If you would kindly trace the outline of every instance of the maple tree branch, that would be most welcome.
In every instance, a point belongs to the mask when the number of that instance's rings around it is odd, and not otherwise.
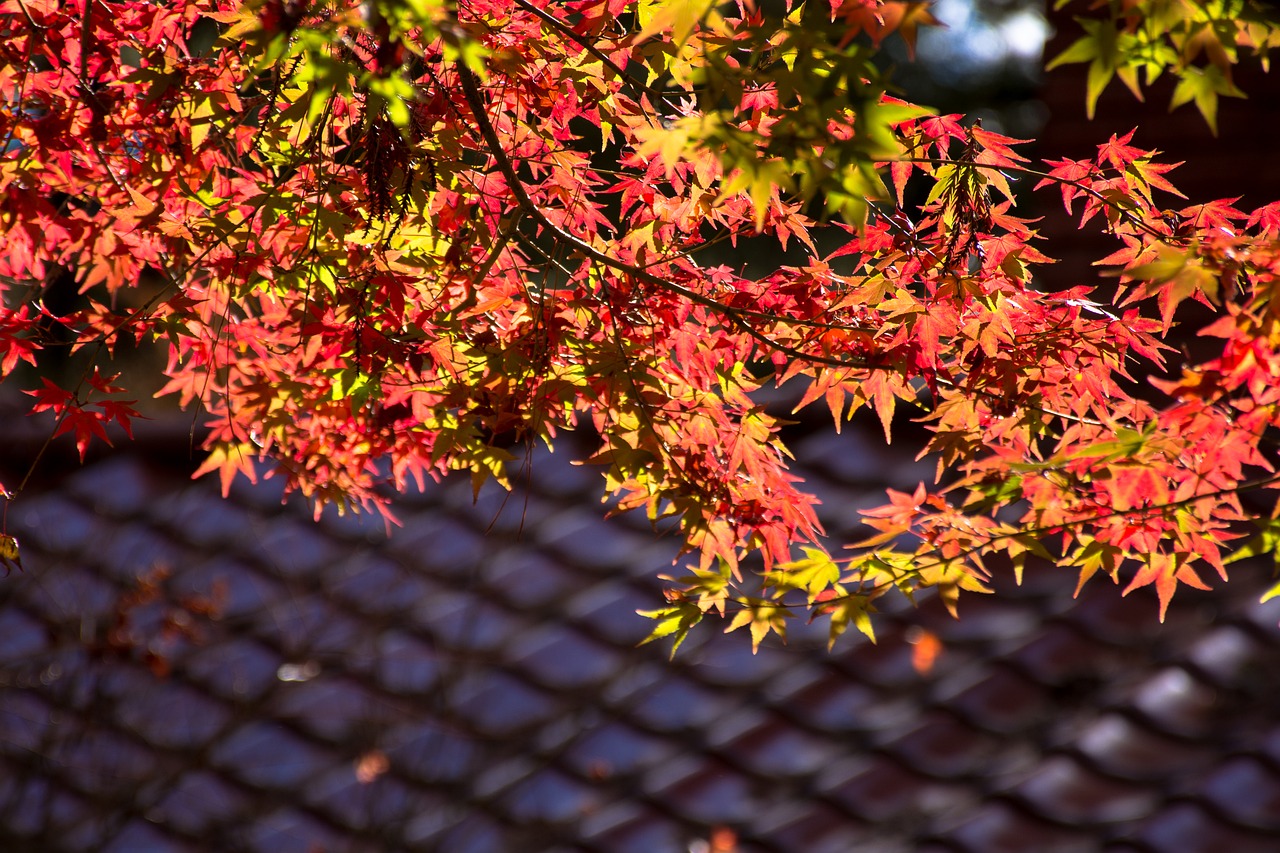
[[[482,136],[519,205],[553,235],[591,259],[661,288],[669,290],[724,315],[737,327],[769,349],[794,359],[840,369],[892,369],[888,366],[876,365],[865,359],[856,360],[806,352],[774,340],[747,322],[746,317],[813,327],[863,330],[858,326],[819,323],[798,318],[794,320],[763,312],[734,308],[641,268],[610,257],[552,223],[527,194],[488,117],[474,77],[462,64],[458,62],[457,69],[464,94],[475,118]],[[1031,409],[1072,422],[1102,426],[1099,422],[1068,414],[1044,409]],[[974,389],[974,394],[1000,400],[1000,395]],[[954,384],[941,377],[934,377],[939,383],[955,388]]]
[[[934,557],[932,562],[916,566],[916,572],[953,565],[968,557],[981,552],[994,543],[1029,536],[1051,535],[1097,522],[1119,517],[1132,517],[1143,519],[1175,509],[1192,505],[1201,501],[1258,490],[1280,482],[1280,472],[1269,476],[1172,501],[1124,510],[1116,509],[1051,525],[1020,528],[1010,532],[997,533],[982,537],[982,543],[965,548],[950,558]],[[853,593],[847,596],[831,598],[815,604],[815,606],[856,597],[862,593]]]
[[[677,283],[656,275],[643,268],[619,260],[599,250],[553,223],[530,198],[504,149],[489,119],[474,76],[462,63],[458,61],[455,65],[464,94],[486,145],[517,203],[549,233],[581,254],[597,262],[625,273],[648,284],[677,293],[693,302],[723,314],[737,327],[760,342],[778,351],[819,363],[840,367],[866,367],[866,363],[856,363],[846,360],[823,356],[805,354],[776,343],[747,323],[738,310]]]
[[[865,330],[862,326],[829,324],[797,318],[793,319],[751,310],[734,308],[634,265],[612,258],[552,223],[527,194],[488,117],[474,75],[461,63],[456,63],[457,73],[466,99],[488,148],[520,207],[533,216],[543,228],[587,257],[658,287],[674,292],[727,317],[734,325],[769,349],[798,360],[840,369],[889,369],[862,359],[839,358],[803,351],[776,341],[747,322],[747,317],[816,328],[836,328],[846,330]],[[1035,170],[1016,167],[1012,170],[1072,184],[1104,201],[1105,197],[1090,188]],[[1044,413],[1072,422],[1102,426],[1099,422],[1060,412],[1041,409]],[[956,162],[937,158],[904,158],[904,162],[948,163]],[[990,392],[974,391],[980,395],[996,399],[1000,396]],[[1000,168],[992,164],[970,163],[979,167]],[[939,377],[940,384],[955,385]],[[1135,220],[1140,226],[1150,228],[1139,220]]]
[[[1143,220],[1131,209],[1117,205],[1114,199],[1109,199],[1098,191],[1080,182],[1029,167],[976,162],[971,160],[955,160],[947,158],[913,157],[896,157],[882,162],[895,162],[932,165],[953,165],[1010,172],[1051,181],[1063,185],[1073,187],[1103,203],[1114,207],[1135,226],[1161,241],[1177,242],[1176,236],[1159,231]]]

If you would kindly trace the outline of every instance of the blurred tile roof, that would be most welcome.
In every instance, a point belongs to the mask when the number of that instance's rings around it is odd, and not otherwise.
[[[1180,592],[1161,626],[1152,599],[1096,582],[1073,602],[1074,577],[1045,568],[996,597],[968,596],[955,622],[934,601],[884,614],[877,646],[849,638],[828,655],[822,626],[796,627],[789,646],[769,645],[753,657],[746,636],[700,630],[670,663],[663,648],[634,646],[648,629],[635,610],[653,607],[674,547],[633,517],[601,521],[597,475],[556,455],[537,455],[527,490],[472,499],[468,482],[446,483],[400,502],[403,527],[388,537],[379,522],[282,506],[273,484],[237,485],[228,501],[182,466],[127,453],[108,457],[40,490],[29,489],[9,512],[8,527],[22,538],[27,572],[0,581],[0,851],[450,851],[599,851],[603,853],[722,852],[730,828],[741,851],[997,853],[1004,851],[1272,851],[1280,849],[1280,601],[1256,605],[1265,574],[1241,569],[1232,585],[1211,593]],[[884,482],[915,481],[921,469],[858,436],[815,433],[797,445],[834,530],[848,532],[859,507],[878,501]],[[922,629],[942,639],[941,657],[923,674],[912,664]]]

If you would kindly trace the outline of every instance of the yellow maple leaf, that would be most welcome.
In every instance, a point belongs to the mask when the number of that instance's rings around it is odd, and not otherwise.
[[[638,11],[641,29],[635,40],[642,41],[660,33],[670,31],[672,44],[681,45],[686,41],[693,31],[703,20],[718,16],[713,9],[713,0],[658,0],[654,3],[642,5]]]

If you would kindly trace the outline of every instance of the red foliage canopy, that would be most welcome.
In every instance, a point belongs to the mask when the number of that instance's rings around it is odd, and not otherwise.
[[[890,591],[984,589],[987,555],[1006,554],[1020,573],[1028,554],[1159,591],[1161,601],[1239,556],[1274,551],[1280,526],[1269,520],[1243,550],[1229,550],[1250,518],[1239,495],[1280,483],[1273,466],[1280,372],[1280,204],[1242,212],[1225,200],[1168,210],[1172,166],[1127,135],[1102,143],[1095,158],[1030,164],[1014,139],[889,97],[872,60],[883,38],[934,23],[925,5],[871,0],[785,5],[637,0],[373,0],[369,2],[6,0],[0,3],[0,211],[5,235],[0,264],[0,369],[84,449],[113,421],[127,428],[136,413],[99,366],[120,340],[168,342],[167,393],[208,413],[207,473],[257,475],[257,459],[317,504],[387,508],[387,490],[456,470],[505,483],[513,442],[553,441],[558,430],[588,420],[601,438],[594,457],[618,506],[670,523],[696,558],[657,616],[656,636],[682,633],[712,610],[761,639],[798,606],[831,616],[832,639],[852,624],[870,634],[875,600]],[[839,426],[863,406],[876,412],[887,438],[903,406],[922,416],[947,487],[899,493],[865,516],[875,535],[837,559],[821,548],[815,501],[789,471],[778,422],[753,395],[766,381],[806,381],[801,407],[823,402]],[[1090,99],[1113,74],[1136,88],[1139,70],[1177,69],[1178,101],[1193,101],[1211,120],[1239,48],[1266,48],[1276,32],[1251,5],[1113,3],[1062,60],[1090,62]],[[1102,260],[1119,286],[1046,291],[1036,271],[1053,260],[1014,194],[1015,178],[1057,195],[1082,224],[1113,234],[1120,248]],[[1167,364],[1165,338],[1191,301],[1211,307],[1220,351],[1203,362]],[[802,251],[803,260],[758,277],[710,259],[713,247],[750,236]],[[40,374],[59,330],[87,355],[84,376],[65,387]],[[60,274],[72,275],[86,300],[83,310],[57,314],[42,297]],[[746,556],[758,557],[762,578],[743,580]],[[924,205],[908,205],[907,185],[924,188]]]

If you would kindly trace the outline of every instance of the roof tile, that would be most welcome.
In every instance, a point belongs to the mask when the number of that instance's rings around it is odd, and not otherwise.
[[[955,778],[978,775],[988,768],[993,754],[999,749],[1000,741],[992,735],[977,730],[947,713],[932,711],[922,716],[910,728],[898,732],[883,748],[912,769],[927,775],[940,778]]]
[[[1156,781],[1175,777],[1201,765],[1208,753],[1207,747],[1196,742],[1167,736],[1151,730],[1135,720],[1117,713],[1107,713],[1090,723],[1080,733],[1076,741],[1077,748],[1095,767],[1112,776],[1144,781]]]
[[[219,696],[234,701],[246,701],[259,697],[278,683],[277,676],[279,667],[284,661],[260,642],[246,637],[228,637],[217,644],[199,648],[185,661],[184,668],[193,680],[206,686]]]
[[[530,549],[511,548],[496,554],[479,568],[486,590],[508,602],[533,610],[549,607],[567,600],[582,588],[581,577],[561,562],[544,556]],[[608,590],[616,589],[614,585],[607,585]]]
[[[100,518],[78,502],[69,499],[67,495],[55,492],[33,495],[13,508],[9,521],[22,526],[24,546],[37,548],[52,555],[78,555],[95,543],[96,537],[101,534]]]
[[[781,705],[795,701],[796,697],[806,690],[814,688],[832,678],[832,673],[817,656],[813,658],[797,657],[790,666],[778,673],[760,686],[761,694],[770,705]]]
[[[1280,644],[1280,597],[1273,597],[1262,603],[1256,603],[1250,600],[1240,613],[1244,621],[1253,626],[1258,632],[1273,648]]]
[[[398,615],[410,609],[414,602],[423,600],[437,593],[441,588],[421,574],[410,570],[392,560],[376,555],[359,552],[329,567],[322,577],[326,592],[356,607],[363,613],[373,615]]]
[[[526,619],[486,597],[480,597],[465,590],[443,589],[416,604],[409,618],[414,626],[433,639],[441,647],[456,651],[475,652],[496,652],[529,626]]]
[[[739,734],[726,744],[718,745],[722,752],[736,763],[740,763],[751,772],[764,778],[777,779],[809,775],[822,767],[836,750],[829,739],[813,735],[787,723],[774,715],[748,730]]]
[[[555,716],[560,710],[552,694],[516,679],[507,673],[497,670],[469,670],[451,685],[451,704],[457,714],[484,734],[496,737],[509,737],[544,723]]]
[[[615,573],[619,571],[633,571],[644,565],[651,572],[669,565],[670,546],[658,543],[655,534],[638,533],[619,525],[610,525],[602,518],[598,507],[574,508],[563,511],[549,518],[539,531],[540,543],[571,563],[594,573]]]
[[[242,540],[238,543],[241,551],[254,554],[274,573],[285,577],[302,576],[311,577],[343,557],[343,551],[311,522],[302,519],[281,518],[257,532],[251,541]]]
[[[545,519],[561,510],[561,505],[525,490],[516,495],[495,489],[483,490],[477,499],[468,485],[460,482],[453,487],[445,484],[433,494],[456,519],[482,534],[519,537],[526,531],[535,531],[544,523]],[[411,520],[413,526],[425,518],[429,519],[439,514],[439,510],[433,507]]]
[[[381,736],[382,747],[393,767],[415,780],[431,784],[451,784],[463,781],[474,775],[487,753],[478,737],[462,730],[462,721],[451,724],[436,720],[414,721],[387,728]]]
[[[97,464],[79,469],[69,479],[64,487],[66,493],[74,496],[100,517],[118,519],[142,514],[154,506],[154,494],[167,488],[166,474],[138,464],[129,455],[110,456]]]
[[[212,549],[219,545],[229,548],[244,547],[246,536],[251,536],[253,529],[261,526],[260,521],[246,508],[202,490],[190,489],[177,493],[172,500],[150,508],[175,536],[185,542],[203,549]]]
[[[277,790],[297,789],[304,781],[314,778],[334,763],[334,759],[317,745],[309,742],[278,723],[263,721],[246,722],[214,746],[210,758],[214,765],[254,785]]]
[[[429,695],[440,679],[440,656],[435,646],[406,631],[390,628],[379,636],[374,653],[375,667],[374,673],[379,685],[390,692],[408,695]]]
[[[966,853],[1096,853],[1099,849],[1099,838],[1084,831],[1054,825],[1027,814],[1007,803],[995,800],[981,804],[947,835]]]
[[[77,787],[84,791],[109,795],[118,793],[121,789],[139,786],[156,777],[164,765],[161,757],[138,740],[104,727],[94,726],[77,733],[77,737],[59,740],[45,755],[56,764],[75,769]],[[59,716],[58,725],[66,725],[66,718]]]
[[[265,710],[274,717],[296,722],[298,728],[316,737],[336,743],[347,744],[367,739],[370,732],[377,731],[398,720],[407,712],[393,704],[384,696],[373,693],[353,679],[340,677],[313,678],[282,683],[273,693]],[[317,668],[315,672],[317,676],[323,671]]]
[[[445,802],[405,783],[391,774],[384,773],[364,782],[356,776],[356,761],[348,765],[336,767],[310,783],[309,801],[316,811],[358,833],[372,833],[384,839],[401,833],[412,816],[426,809],[447,807]]]
[[[653,853],[657,851],[687,851],[688,831],[667,820],[657,809],[629,804],[626,808],[601,811],[598,821],[589,816],[585,822],[583,835],[593,846],[588,849],[620,853]]]
[[[869,686],[853,682],[846,678],[834,678],[828,673],[825,678],[793,695],[786,703],[786,711],[816,730],[838,736],[852,732],[880,729],[898,723],[903,717],[916,709],[914,704],[900,699],[886,698],[884,694]]]
[[[645,789],[656,803],[665,810],[687,821],[707,825],[718,823],[734,823],[746,820],[751,816],[755,807],[756,790],[751,783],[726,765],[713,759],[696,763],[687,774],[668,784],[653,786],[646,784]]]
[[[953,644],[990,643],[1022,639],[1035,633],[1043,616],[1031,608],[1012,606],[1008,600],[996,595],[976,595],[965,598],[959,605],[960,619],[951,618],[946,614],[938,597],[931,597],[924,606],[933,611],[930,626],[947,647]]]
[[[843,430],[840,434],[825,428],[814,432],[808,437],[794,444],[793,450],[799,463],[818,471],[845,484],[857,486],[870,486],[879,492],[885,484],[898,488],[914,487],[918,482],[932,480],[936,471],[936,463],[933,459],[917,460],[911,454],[899,451],[894,447],[885,448],[879,441],[879,437],[873,437],[860,430]]]
[[[509,655],[511,662],[526,670],[538,684],[556,690],[583,689],[599,683],[610,677],[621,663],[621,656],[612,648],[592,640],[573,629],[561,626],[547,625],[512,637]]]
[[[908,821],[917,822],[967,806],[971,797],[959,787],[941,783],[903,767],[885,756],[876,756],[868,760],[847,765],[839,772],[824,778],[818,783],[825,796],[860,818],[872,823]]]
[[[564,754],[565,763],[583,776],[605,780],[632,776],[668,758],[677,748],[658,737],[641,731],[620,721],[611,720],[602,725],[591,729],[575,740]]]
[[[1259,754],[1263,755],[1269,759],[1274,765],[1280,766],[1280,724],[1273,722],[1269,728],[1267,734],[1259,739],[1260,747]]]
[[[1022,732],[1045,723],[1049,713],[1049,698],[1045,690],[1007,666],[956,672],[938,683],[934,696],[937,702],[959,714],[974,725],[997,734]]]
[[[285,478],[277,476],[258,476],[256,482],[251,483],[241,476],[233,479],[227,495],[233,502],[253,510],[256,523],[261,523],[262,516],[270,517],[279,514],[285,499]],[[216,493],[212,488],[206,493]]]
[[[116,700],[114,716],[117,722],[149,743],[162,748],[179,750],[202,749],[223,730],[231,716],[231,710],[225,705],[192,686],[171,681],[157,687],[151,683]]]
[[[819,430],[791,446],[798,463],[821,471],[826,475],[845,483],[867,483],[877,485],[882,482],[884,465],[881,458],[881,448],[874,447],[869,438],[856,431],[850,436],[837,434],[829,430]]]
[[[1276,853],[1278,837],[1273,833],[1257,833],[1231,826],[1215,817],[1195,803],[1183,802],[1174,804],[1148,818],[1136,831],[1135,837],[1156,853],[1244,853]]]
[[[346,853],[373,853],[374,848],[370,845],[361,845],[343,841],[337,830],[298,809],[283,807],[264,815],[246,829],[246,847],[254,853],[312,853],[316,850],[341,849]]]
[[[1197,680],[1183,667],[1166,667],[1136,686],[1133,696],[1133,704],[1165,732],[1192,737],[1204,735],[1217,725],[1217,712],[1219,708],[1219,697],[1214,688]]]
[[[650,730],[662,732],[682,731],[701,728],[714,719],[721,717],[737,704],[727,693],[699,685],[688,678],[673,674],[644,690],[629,703],[629,713],[638,722]]]
[[[87,625],[76,625],[77,632],[86,628],[93,632],[113,614],[123,590],[90,567],[70,566],[64,570],[42,579],[41,583],[27,586],[20,592],[24,607],[29,613],[42,619],[46,625],[59,625],[66,622],[68,613],[85,613],[91,622]]]
[[[1188,657],[1206,680],[1219,687],[1230,688],[1238,686],[1242,680],[1258,676],[1256,670],[1259,656],[1263,650],[1262,644],[1239,627],[1223,626],[1213,630],[1195,642],[1189,650]]]
[[[722,635],[710,637],[704,645],[692,649],[683,657],[688,673],[699,681],[717,687],[749,687],[766,682],[792,664],[792,656],[785,648],[769,643],[762,644],[758,650],[753,651],[747,635],[742,633],[728,637]]]
[[[789,803],[757,817],[752,823],[754,834],[765,840],[774,849],[782,851],[802,851],[806,853],[849,853],[871,847],[859,847],[860,843],[866,841],[869,831],[866,825],[825,804],[804,804]],[[891,853],[884,846],[876,847],[877,853]]]
[[[217,602],[219,618],[238,625],[243,621],[256,615],[269,605],[286,600],[292,595],[283,583],[253,568],[233,557],[219,555],[195,566],[187,565],[182,573],[174,578],[175,588],[185,593],[213,595]]]
[[[96,849],[103,853],[179,853],[193,848],[177,841],[143,820],[133,820],[124,825],[119,831],[112,833],[112,837]]]
[[[53,731],[56,709],[37,693],[25,690],[5,689],[0,691],[0,754],[24,754],[40,755],[47,747],[47,741]]]
[[[4,679],[12,671],[10,667],[22,664],[38,653],[45,649],[48,633],[44,624],[16,607],[0,610],[0,638],[4,638],[0,645],[0,686],[4,686]]]
[[[1086,634],[1104,642],[1119,646],[1131,646],[1149,642],[1178,633],[1178,624],[1205,626],[1212,616],[1198,605],[1197,590],[1184,588],[1171,602],[1163,622],[1151,617],[1160,612],[1154,591],[1148,586],[1123,595],[1119,586],[1096,580],[1085,585],[1075,599],[1059,597],[1059,606],[1064,619],[1079,626]]]
[[[1016,788],[1016,794],[1031,806],[1037,814],[1063,824],[1104,824],[1138,820],[1150,814],[1156,806],[1158,796],[1156,791],[1108,778],[1088,769],[1069,756],[1057,756],[1041,764],[1032,775]]]
[[[350,614],[335,609],[322,594],[299,592],[287,595],[260,610],[252,622],[252,630],[259,636],[272,638],[285,656],[295,660],[328,653],[340,656],[354,647],[363,632],[359,621]]]
[[[414,515],[411,523],[407,521],[405,529],[389,540],[387,547],[388,554],[417,570],[426,572],[446,581],[467,582],[473,577],[477,564],[489,558],[496,547],[492,542],[486,542],[480,533],[464,523],[438,512]]]
[[[1105,677],[1107,669],[1113,669],[1117,664],[1106,647],[1067,622],[1055,621],[1044,626],[1010,657],[1027,675],[1043,684],[1054,686],[1064,686],[1082,682],[1089,683]]]
[[[651,622],[636,613],[641,609],[653,609],[656,605],[655,595],[643,592],[631,584],[617,583],[595,583],[566,599],[565,612],[570,618],[587,626],[595,635],[619,645],[633,646],[645,638],[652,629]]]
[[[892,691],[917,686],[924,678],[915,667],[912,644],[907,640],[907,631],[883,631],[875,644],[861,643],[848,655],[838,659],[839,664],[859,680],[874,686]]]
[[[538,492],[559,499],[567,499],[585,496],[589,498],[603,492],[605,485],[602,466],[581,464],[575,460],[573,452],[537,453],[528,468],[527,476]],[[586,441],[592,441],[584,436]]]
[[[195,836],[208,835],[216,825],[241,820],[250,805],[251,797],[240,787],[231,783],[219,775],[207,770],[196,770],[185,773],[172,783],[152,813],[153,818],[182,832]]]
[[[503,796],[504,810],[518,821],[533,824],[544,823],[568,823],[599,807],[603,795],[591,785],[553,769],[542,769],[524,779]]]
[[[1239,756],[1228,761],[1212,772],[1204,781],[1202,790],[1207,800],[1215,805],[1223,815],[1244,826],[1276,832],[1280,841],[1280,774],[1271,766],[1253,757]]]

